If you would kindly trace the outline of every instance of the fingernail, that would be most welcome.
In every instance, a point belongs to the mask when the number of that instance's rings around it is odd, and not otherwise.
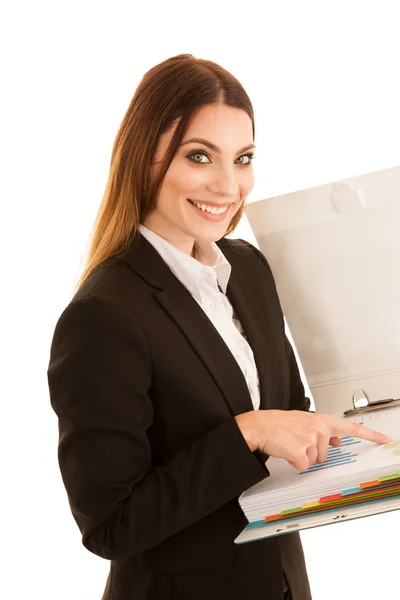
[[[384,442],[386,443],[390,443],[392,440],[393,439],[389,436],[385,435],[383,436],[384,438]]]

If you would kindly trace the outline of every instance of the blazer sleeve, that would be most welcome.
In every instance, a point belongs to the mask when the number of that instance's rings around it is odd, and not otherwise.
[[[289,410],[302,410],[309,411],[311,404],[310,400],[305,394],[305,390],[302,381],[296,358],[291,344],[284,331],[284,337],[285,349],[290,371],[290,391]],[[255,253],[262,262],[267,271],[267,276],[272,280],[279,306],[281,306],[272,271],[268,262],[263,253],[252,244],[244,240],[239,240],[249,246]],[[283,329],[284,329],[284,315],[281,307],[281,313]]]
[[[145,338],[139,325],[122,307],[102,297],[86,296],[72,301],[60,316],[54,331],[47,374],[51,405],[58,417],[59,430],[58,459],[72,514],[81,532],[83,545],[93,553],[110,560],[129,557],[159,544],[169,537],[211,513],[269,475],[259,455],[250,451],[234,417],[229,418],[158,466],[152,466],[151,450],[146,433],[153,420],[153,407],[149,394],[152,366]]]
[[[285,345],[286,353],[290,370],[290,393],[289,410],[301,410],[310,411],[311,402],[309,398],[305,395],[305,391],[294,352],[291,344],[285,333]]]

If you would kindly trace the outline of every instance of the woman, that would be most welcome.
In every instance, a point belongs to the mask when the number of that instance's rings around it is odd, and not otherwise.
[[[48,375],[51,403],[59,419],[59,463],[71,508],[87,550],[112,561],[103,600],[161,600],[232,599],[304,600],[311,597],[298,533],[236,546],[233,540],[248,523],[237,500],[241,493],[269,475],[265,463],[270,455],[283,457],[300,469],[325,458],[329,441],[335,445],[348,422],[310,413],[292,349],[284,333],[284,322],[272,275],[264,256],[252,245],[242,240],[225,239],[239,221],[253,183],[254,116],[250,101],[238,80],[215,63],[180,54],[152,68],[141,81],[121,125],[113,149],[109,180],[94,230],[86,268],[74,296],[58,320],[53,337]],[[381,442],[377,435],[362,427],[357,435]]]

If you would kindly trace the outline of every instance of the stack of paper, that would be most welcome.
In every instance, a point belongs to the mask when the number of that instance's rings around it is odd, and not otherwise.
[[[301,529],[300,521],[312,515],[316,517],[330,511],[375,503],[387,499],[396,500],[396,508],[400,508],[400,406],[394,406],[346,418],[365,425],[369,428],[382,432],[392,437],[392,441],[384,446],[351,437],[341,437],[342,443],[339,447],[329,447],[328,458],[324,463],[316,463],[305,471],[294,470],[284,459],[268,458],[267,465],[270,476],[243,493],[239,498],[239,502],[249,522],[247,529],[264,527],[266,537],[268,525],[273,526],[274,532],[280,531],[287,532],[294,520],[294,529]],[[334,416],[344,418],[339,414]]]

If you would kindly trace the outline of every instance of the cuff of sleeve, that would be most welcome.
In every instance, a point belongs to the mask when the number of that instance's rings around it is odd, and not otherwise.
[[[245,439],[234,417],[219,425],[219,430],[221,442],[221,450],[224,454],[224,465],[223,469],[225,482],[228,488],[237,484],[237,494],[240,495],[241,493],[270,475],[265,463],[269,456],[257,450],[253,452],[249,448]]]

